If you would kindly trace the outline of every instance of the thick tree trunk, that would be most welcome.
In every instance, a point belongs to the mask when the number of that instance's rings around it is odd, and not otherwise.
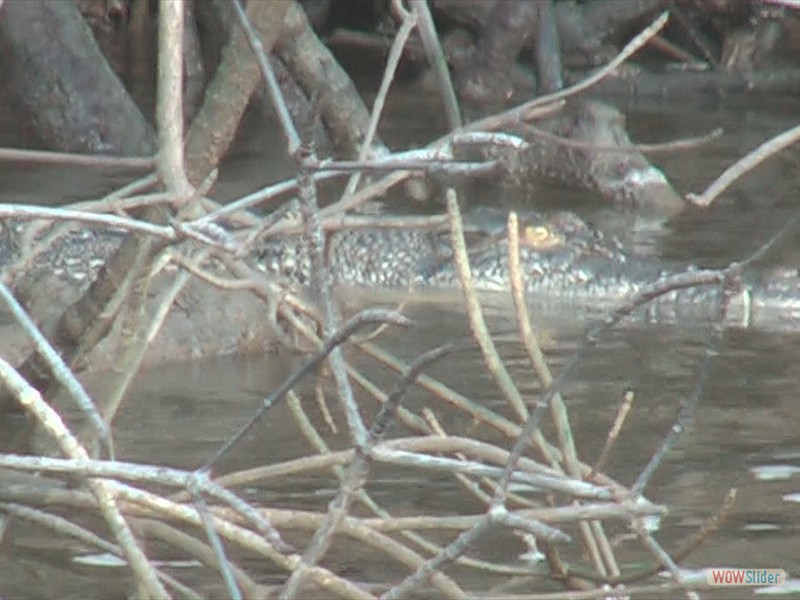
[[[230,50],[208,89],[204,104],[190,130],[187,143],[187,171],[192,182],[197,184],[207,177],[212,168],[216,168],[227,150],[253,91],[261,79],[254,57],[242,35],[234,36]],[[162,240],[131,234],[108,260],[86,292],[65,310],[49,337],[68,363],[73,363],[92,349],[108,332],[111,323],[101,317],[118,290],[132,271],[136,279],[145,275],[153,259],[163,246]],[[253,2],[248,10],[268,52],[280,32],[284,15],[290,2]],[[52,383],[47,367],[36,354],[29,356],[19,370],[34,387],[45,391]],[[167,207],[159,205],[145,208],[140,217],[155,222],[164,222],[169,216]],[[50,9],[62,3],[57,0],[53,2],[41,1],[34,4]],[[49,66],[45,63],[41,66],[48,73]],[[105,64],[103,57],[99,55],[98,62]],[[0,407],[5,398],[0,394]]]
[[[0,10],[0,54],[3,58],[0,68],[0,83],[29,117],[36,131],[44,143],[55,150],[139,156],[153,154],[155,147],[154,133],[101,53],[88,27],[74,3],[60,0],[7,0]]]

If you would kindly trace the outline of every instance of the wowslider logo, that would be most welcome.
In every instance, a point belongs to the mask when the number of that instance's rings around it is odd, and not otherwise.
[[[786,578],[786,572],[782,569],[759,569],[737,568],[710,568],[707,572],[707,581],[710,586],[773,586],[784,585]]]

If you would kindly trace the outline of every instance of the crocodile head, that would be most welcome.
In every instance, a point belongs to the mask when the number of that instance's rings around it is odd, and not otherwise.
[[[660,214],[670,214],[680,210],[686,205],[661,171],[650,163],[629,138],[625,125],[625,116],[614,107],[597,101],[584,100],[569,106],[553,118],[536,123],[536,128],[522,125],[519,132],[530,145],[526,151],[489,150],[490,155],[499,157],[505,166],[510,180],[517,185],[527,185],[538,176],[568,187],[594,190],[607,200],[622,205],[648,209]]]
[[[527,288],[532,291],[548,292],[561,296],[589,293],[607,297],[622,297],[641,281],[641,259],[634,266],[629,264],[629,258],[616,239],[608,238],[572,213],[558,213],[545,217],[531,212],[520,217],[520,262]],[[428,288],[457,289],[459,284],[453,260],[448,229],[406,229],[397,227],[336,230],[327,236],[324,258],[333,282],[367,287],[418,289]],[[468,252],[475,286],[484,291],[508,290],[510,286],[507,239],[504,230],[492,225],[484,229],[473,229],[467,237]],[[300,235],[261,242],[258,246],[256,264],[262,271],[292,283],[306,284],[310,282],[311,267],[306,245]]]
[[[637,260],[632,274],[629,258],[616,239],[607,237],[572,213],[558,213],[545,219],[520,225],[520,266],[527,290],[534,292],[543,292],[563,297],[590,295],[611,298],[621,298],[640,285],[641,281],[654,278],[648,267],[646,274],[642,272],[643,261]],[[470,257],[473,277],[477,289],[489,291],[509,290],[510,276],[508,264],[508,243],[505,239]]]
[[[582,103],[556,127],[556,133],[572,140],[584,142],[587,146],[564,149],[571,154],[570,163],[582,166],[589,187],[596,189],[602,196],[613,201],[642,208],[648,208],[669,212],[680,210],[686,204],[672,187],[663,172],[651,164],[643,154],[637,149],[628,136],[624,115],[612,106],[598,102],[586,102]]]

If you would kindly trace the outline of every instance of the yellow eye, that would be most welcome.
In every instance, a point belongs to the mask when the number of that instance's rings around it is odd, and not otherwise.
[[[536,248],[549,248],[559,244],[563,241],[560,235],[554,234],[548,227],[539,225],[540,226],[528,226],[524,228],[523,244]]]

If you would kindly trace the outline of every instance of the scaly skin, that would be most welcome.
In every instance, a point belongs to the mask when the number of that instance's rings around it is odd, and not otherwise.
[[[591,100],[581,100],[570,104],[552,118],[532,123],[537,129],[570,142],[562,144],[522,126],[515,132],[529,142],[529,149],[523,152],[498,148],[489,150],[490,156],[500,158],[504,163],[511,181],[518,185],[527,185],[539,176],[568,187],[590,190],[595,192],[605,199],[625,207],[644,208],[663,214],[675,213],[685,207],[685,203],[675,191],[663,173],[649,162],[629,138],[625,124],[625,116],[617,109],[607,104]]]
[[[695,268],[671,266],[655,258],[629,255],[616,239],[606,237],[573,214],[564,212],[545,217],[533,214],[524,215],[520,227],[520,263],[531,300],[566,302],[582,307],[602,309],[621,305],[630,295],[667,276]],[[384,217],[388,226],[332,231],[327,236],[325,255],[332,283],[365,288],[421,292],[428,290],[459,290],[460,284],[454,268],[448,228],[405,228],[391,226],[392,217]],[[85,290],[94,273],[124,237],[118,232],[79,230],[59,240],[55,246],[34,259],[26,269],[28,278],[44,289],[54,288],[56,279],[69,298]],[[800,278],[794,269],[777,269],[744,279],[742,291],[735,296],[731,311],[736,323],[761,324],[788,330],[800,328]],[[503,218],[493,211],[472,216],[468,244],[474,286],[484,292],[506,291],[510,288]],[[307,285],[310,281],[310,262],[301,234],[257,241],[247,261],[265,274],[293,285]],[[668,293],[650,306],[651,319],[672,322],[702,314],[714,315],[720,292],[717,286],[701,286]],[[13,260],[13,244],[0,231],[0,269]],[[28,297],[36,293],[28,288]]]
[[[572,213],[558,213],[546,218],[529,214],[520,226],[520,261],[530,299],[572,304],[582,307],[605,309],[621,305],[632,294],[666,277],[695,269],[692,265],[681,268],[670,266],[655,258],[634,256],[627,253],[616,239],[607,238]],[[440,230],[376,228],[332,232],[328,237],[326,257],[333,283],[358,287],[424,290],[456,290],[460,284],[453,264],[448,231]],[[747,278],[731,300],[728,319],[732,325],[761,325],[791,330],[800,329],[800,279],[796,270],[776,269],[758,276]],[[507,241],[502,235],[486,231],[470,244],[470,263],[475,288],[485,292],[507,292],[510,288]],[[669,292],[652,303],[647,312],[651,320],[672,322],[700,317],[713,317],[717,314],[721,289],[717,286],[706,285]],[[302,284],[309,283],[310,266],[301,237],[262,242],[257,253],[257,264],[263,272]]]
[[[654,258],[637,257],[626,253],[616,240],[608,239],[569,212],[546,217],[527,215],[521,225],[521,265],[531,306],[552,306],[604,312],[622,305],[631,295],[666,275],[682,272]],[[438,290],[460,295],[460,284],[453,265],[448,228],[430,229],[393,227],[388,217],[387,227],[333,231],[327,235],[326,258],[333,283],[374,291],[387,290],[412,291],[416,300],[424,300],[428,291]],[[151,364],[263,349],[274,334],[266,305],[250,292],[221,290],[197,279],[182,293],[146,357]],[[47,328],[87,287],[98,267],[122,239],[121,233],[84,230],[68,234],[47,251],[34,256],[24,270],[25,286],[17,286],[17,295],[27,300],[33,316]],[[800,330],[800,278],[795,270],[776,270],[746,281],[742,290],[733,298],[728,323],[734,326],[749,326],[782,331]],[[480,291],[508,295],[507,245],[501,219],[495,219],[493,224],[474,227],[468,241],[474,284]],[[247,260],[270,278],[300,287],[310,282],[310,264],[301,235],[258,241]],[[718,314],[719,286],[706,286],[670,292],[649,305],[645,314],[653,321],[686,324]],[[27,336],[16,330],[5,315],[0,313],[0,356],[15,363],[30,351]],[[118,318],[114,330],[86,360],[91,370],[102,370],[111,367],[120,351],[122,319]],[[153,281],[151,315],[162,292],[171,285],[175,271],[164,271]],[[0,231],[0,269],[19,258],[13,239],[5,239]]]

